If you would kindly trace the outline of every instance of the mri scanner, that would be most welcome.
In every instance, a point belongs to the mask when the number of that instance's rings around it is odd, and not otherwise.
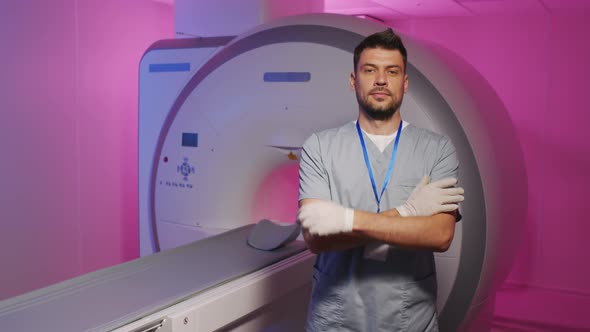
[[[199,38],[156,41],[145,53],[139,67],[139,170],[140,259],[53,286],[0,307],[0,320],[23,327],[27,310],[52,311],[41,316],[54,322],[59,315],[70,317],[78,302],[93,302],[85,309],[96,314],[79,317],[79,325],[64,324],[58,331],[104,330],[125,331],[302,331],[311,284],[311,269],[315,258],[300,239],[272,251],[256,250],[245,243],[260,217],[293,223],[296,209],[298,152],[305,139],[312,133],[357,119],[357,102],[347,83],[352,66],[352,50],[366,35],[386,29],[382,24],[354,17],[326,14],[287,17],[258,27],[238,37]],[[494,304],[494,290],[507,274],[526,213],[526,180],[521,149],[505,107],[483,77],[457,55],[443,47],[402,35],[408,52],[409,89],[402,106],[402,117],[409,122],[452,138],[460,163],[459,180],[467,195],[460,209],[464,219],[457,224],[455,238],[449,251],[436,254],[440,331],[487,330]],[[25,330],[35,330],[38,326],[30,322]]]

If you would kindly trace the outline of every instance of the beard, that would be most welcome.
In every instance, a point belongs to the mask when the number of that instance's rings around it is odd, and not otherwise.
[[[400,108],[402,101],[403,97],[398,100],[394,100],[390,103],[381,107],[372,105],[369,101],[370,96],[369,94],[365,100],[356,92],[356,97],[360,108],[372,119],[382,121],[391,119],[396,112]]]

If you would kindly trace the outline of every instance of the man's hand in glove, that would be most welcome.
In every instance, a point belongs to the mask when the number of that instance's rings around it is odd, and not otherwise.
[[[346,208],[330,201],[318,201],[304,205],[299,209],[297,219],[301,224],[305,228],[312,234],[316,235],[329,235],[333,234],[351,232],[353,228],[354,218],[354,209]]]
[[[455,211],[458,207],[458,203],[464,200],[464,191],[462,187],[454,187],[458,180],[454,178],[447,178],[429,183],[429,176],[424,176],[415,188],[406,202],[401,206],[396,208],[402,217],[419,216],[431,216],[439,213]]]

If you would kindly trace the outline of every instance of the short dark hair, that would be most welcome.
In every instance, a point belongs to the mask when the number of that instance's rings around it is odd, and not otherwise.
[[[404,71],[407,65],[407,52],[405,47],[399,35],[395,34],[391,28],[389,28],[384,31],[379,32],[368,36],[357,45],[354,51],[354,70],[356,73],[358,64],[361,54],[365,49],[370,48],[380,48],[390,50],[398,50],[401,54],[403,58],[404,66]]]

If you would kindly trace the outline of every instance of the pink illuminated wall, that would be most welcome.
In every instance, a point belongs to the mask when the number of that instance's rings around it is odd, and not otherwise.
[[[145,0],[112,0],[96,1],[60,0],[25,0],[21,1],[3,1],[0,7],[0,39],[2,43],[0,55],[0,150],[2,157],[0,164],[0,266],[0,300],[84,273],[138,257],[137,202],[137,69],[142,52],[155,40],[173,37],[173,9],[171,5]]]
[[[500,15],[402,20],[389,22],[392,26],[407,34],[438,43],[460,55],[471,64],[488,80],[508,109],[523,147],[529,185],[529,210],[526,229],[513,269],[497,297],[495,325],[503,330],[513,330],[520,326],[533,327],[537,331],[590,330],[590,266],[586,250],[590,224],[585,217],[586,200],[590,195],[590,132],[587,127],[589,120],[587,101],[590,72],[590,45],[586,40],[590,25],[590,12],[569,10],[524,15]]]

